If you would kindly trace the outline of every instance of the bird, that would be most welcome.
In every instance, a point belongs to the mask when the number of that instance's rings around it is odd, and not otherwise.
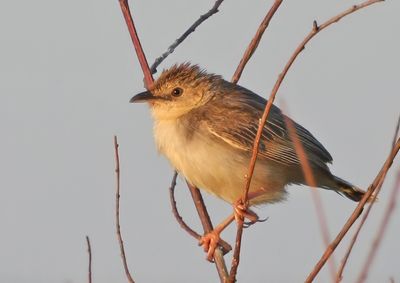
[[[176,64],[162,72],[149,89],[132,97],[130,103],[145,102],[149,105],[154,122],[154,139],[159,152],[167,158],[174,169],[182,175],[191,184],[231,204],[235,204],[241,197],[245,184],[254,141],[267,100],[248,89],[225,80],[219,75],[209,73],[196,64],[186,63]],[[305,128],[288,117],[277,106],[272,105],[269,116],[262,130],[257,160],[248,195],[254,194],[249,200],[249,206],[275,203],[285,200],[287,196],[287,186],[291,184],[307,185],[304,176],[301,163],[290,135],[286,121],[291,122],[303,147],[313,173],[317,187],[333,191],[358,203],[366,192],[348,182],[332,174],[328,166],[333,160],[331,155],[319,141]]]

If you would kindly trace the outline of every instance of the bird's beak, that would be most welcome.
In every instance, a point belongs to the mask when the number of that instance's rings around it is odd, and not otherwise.
[[[156,99],[157,97],[153,95],[150,91],[145,91],[138,94],[137,94],[131,98],[129,102],[131,103],[146,102],[150,100]]]

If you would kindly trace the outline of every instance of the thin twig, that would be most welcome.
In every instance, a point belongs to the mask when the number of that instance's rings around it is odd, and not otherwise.
[[[200,191],[194,186],[187,182],[187,184],[191,194],[196,208],[204,230],[205,235],[213,230],[213,226],[211,220],[209,216],[202,197]],[[228,279],[228,273],[224,259],[223,252],[220,248],[216,248],[214,255],[214,260],[220,279],[221,283],[225,283]]]
[[[342,19],[344,17],[360,9],[375,3],[384,1],[382,0],[370,0],[358,5],[354,5],[350,8],[325,22],[319,26],[316,21],[314,21],[312,30],[310,32],[304,39],[296,49],[285,66],[283,70],[279,75],[277,80],[273,88],[258,127],[257,134],[254,141],[251,160],[250,163],[248,173],[245,177],[246,179],[246,184],[243,191],[242,200],[243,205],[247,206],[248,204],[247,197],[251,182],[257,158],[262,131],[268,117],[273,102],[281,84],[291,66],[299,54],[304,50],[307,43],[317,34],[322,30]],[[239,258],[232,258],[232,262],[230,274],[230,281],[234,283],[239,262]],[[237,243],[234,250],[238,249],[238,252],[234,251],[234,255],[238,256],[240,252],[241,240],[243,225],[238,225],[237,234]]]
[[[122,259],[125,272],[127,278],[130,283],[134,283],[134,281],[129,270],[125,253],[124,245],[121,233],[120,224],[120,218],[119,214],[120,210],[120,173],[119,150],[119,145],[117,140],[117,136],[114,136],[114,140],[115,162],[116,184],[116,215],[115,213],[116,221],[116,228],[117,236],[120,248],[121,257]]]
[[[197,27],[214,14],[215,14],[219,11],[218,9],[221,4],[222,4],[223,0],[217,0],[211,9],[206,13],[200,16],[198,20],[195,21],[185,32],[168,47],[167,51],[163,53],[160,57],[158,57],[152,65],[150,69],[152,74],[156,73],[157,72],[157,68],[165,58],[174,52],[175,48],[181,44],[190,34],[194,32]]]
[[[324,243],[326,248],[330,242],[329,231],[325,212],[320,196],[318,192],[315,188],[317,188],[317,184],[310,164],[307,155],[296,131],[294,124],[292,120],[286,116],[284,116],[285,124],[288,130],[289,136],[293,143],[296,153],[299,158],[301,166],[306,182],[310,187],[315,189],[311,190],[313,201],[315,205],[316,212]],[[335,272],[336,268],[334,259],[331,259],[329,267],[330,267],[331,276],[333,282],[335,279]]]
[[[200,240],[201,236],[191,228],[185,223],[177,208],[174,193],[176,184],[176,180],[178,175],[177,171],[174,171],[174,173],[169,190],[170,194],[170,200],[173,214],[181,227],[184,230],[190,235],[195,238],[195,239]]]
[[[247,63],[257,48],[260,41],[264,33],[276,11],[277,11],[282,2],[282,0],[275,0],[274,4],[272,6],[257,29],[256,33],[245,51],[235,72],[231,80],[232,83],[236,84],[240,78],[243,71]]]
[[[349,218],[336,237],[331,243],[326,250],[305,281],[307,283],[312,282],[323,266],[351,227],[361,214],[366,203],[370,200],[372,195],[380,184],[384,179],[393,162],[393,161],[397,154],[400,149],[400,139],[398,139],[394,147],[390,153],[386,161],[372,184],[371,184],[361,200],[358,204]]]
[[[146,89],[150,88],[154,81],[151,73],[149,69],[148,63],[142,47],[133,21],[128,2],[127,0],[119,0],[120,6],[128,28],[134,47],[144,75],[144,80]]]
[[[176,181],[178,173],[175,170],[174,173],[169,190],[170,192],[170,200],[173,214],[175,217],[178,223],[186,232],[197,240],[201,240],[201,235],[199,234],[187,225],[184,221],[177,208],[174,192],[175,191]],[[221,250],[222,248],[223,255],[224,255],[230,251],[231,249],[230,245],[221,239],[219,243]],[[207,215],[204,219],[208,218],[209,220],[209,216]],[[201,204],[202,207],[205,204]]]
[[[365,222],[369,215],[369,214],[372,207],[370,204],[367,209],[362,218],[357,228],[355,233],[352,238],[350,242],[350,244],[343,259],[342,260],[336,275],[335,281],[336,283],[340,282],[343,278],[343,272],[346,265],[351,252],[358,238],[358,236]],[[374,196],[373,201],[375,200],[383,184],[384,180],[383,176],[382,175],[377,185]]]
[[[119,0],[122,11],[130,34],[144,75],[146,88],[149,89],[154,81],[144,53],[142,48],[136,31],[127,0]],[[201,221],[210,221],[208,214],[200,193],[197,188],[189,188],[192,192],[198,191],[193,198],[193,193],[192,194],[193,200],[199,213]],[[218,249],[216,253],[215,261],[218,273],[223,283],[227,277],[226,265],[224,261],[222,252]],[[118,175],[118,185],[119,183],[119,172]],[[119,208],[119,201],[117,201],[118,206]],[[220,0],[216,2],[223,2]],[[118,220],[119,218],[119,211],[118,213]],[[127,271],[127,265],[125,270]],[[123,243],[121,238],[121,243]],[[118,198],[119,200],[119,193]]]
[[[388,204],[382,220],[376,236],[374,239],[370,250],[357,282],[360,283],[365,282],[368,272],[369,271],[384,235],[390,219],[394,210],[396,205],[396,201],[398,194],[400,190],[400,169],[397,174],[396,181],[389,200],[390,200]],[[370,206],[372,206],[372,202]]]
[[[373,203],[369,206],[368,207],[359,224],[352,238],[348,248],[341,262],[341,264],[337,272],[336,277],[336,281],[337,283],[341,281],[343,277],[343,272],[353,248],[355,243],[358,238],[358,236],[365,222],[374,203],[374,201],[379,193],[384,180],[383,181],[383,177],[378,184],[376,191],[374,195]],[[395,130],[395,131],[392,143],[392,148],[394,148],[396,143],[397,138],[399,133],[400,117],[399,117]]]
[[[92,283],[92,254],[90,241],[89,236],[86,236],[87,248],[89,258],[88,267],[88,283]]]

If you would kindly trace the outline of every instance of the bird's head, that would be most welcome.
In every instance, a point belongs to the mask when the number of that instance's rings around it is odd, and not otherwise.
[[[152,110],[153,117],[157,120],[172,119],[176,119],[205,104],[215,95],[218,93],[219,86],[223,84],[223,79],[219,76],[213,74],[209,74],[202,70],[196,65],[185,64],[175,65],[168,70],[164,70],[158,79],[157,79],[149,90],[135,95],[130,101],[131,103],[142,102],[147,102]]]

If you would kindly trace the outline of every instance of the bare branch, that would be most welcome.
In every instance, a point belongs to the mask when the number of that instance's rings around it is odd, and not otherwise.
[[[357,281],[359,283],[365,282],[366,278],[376,254],[380,244],[382,240],[392,214],[396,205],[396,201],[398,194],[400,190],[400,169],[397,174],[396,182],[392,191],[389,202],[384,215],[382,221],[379,222],[380,224],[377,234],[374,240],[373,240],[371,248],[369,252],[366,260],[359,277]],[[377,188],[375,196],[379,193],[379,188]],[[370,208],[373,204],[372,202],[368,208]]]
[[[119,0],[120,6],[128,28],[134,47],[144,75],[144,80],[146,89],[149,89],[153,83],[153,78],[149,68],[148,63],[140,42],[131,14],[128,2],[127,0]]]
[[[296,153],[299,158],[303,172],[306,182],[311,188],[317,188],[317,183],[316,181],[306,153],[297,133],[294,125],[292,120],[285,116],[285,123],[287,127],[290,138],[293,142]],[[330,242],[329,231],[327,223],[325,211],[323,207],[321,199],[318,190],[312,189],[312,194],[313,202],[315,205],[316,213],[318,218],[319,224],[323,238],[324,243],[327,248]],[[332,279],[333,281],[335,278],[335,272],[336,268],[335,265],[335,261],[332,259],[329,266]]]
[[[173,214],[175,217],[178,223],[181,227],[183,229],[190,235],[196,239],[200,241],[201,235],[199,234],[187,225],[184,221],[177,208],[176,202],[174,194],[176,183],[176,181],[178,173],[174,170],[173,180],[172,178],[170,189],[169,187],[170,195],[170,200]],[[222,250],[224,256],[227,253],[231,250],[231,248],[229,244],[222,240],[220,240],[220,247]],[[209,217],[207,213],[207,210],[203,210],[202,208],[197,208],[201,211],[201,215],[206,215],[200,217],[204,217],[200,219],[209,219]],[[203,204],[200,204],[201,206],[205,208],[204,202]]]
[[[191,194],[196,208],[204,230],[204,233],[208,233],[212,231],[213,227],[202,197],[200,191],[194,186],[187,182],[187,184]],[[216,248],[214,255],[214,259],[215,263],[220,279],[221,283],[225,283],[228,278],[228,274],[226,266],[223,255],[223,251],[219,248]],[[223,248],[229,250],[229,244],[228,247]],[[220,242],[219,244],[221,244],[221,240]]]
[[[366,203],[371,200],[371,197],[374,193],[376,189],[382,185],[383,181],[395,158],[400,148],[400,139],[398,139],[395,145],[383,166],[371,185],[369,187],[367,191],[339,233],[336,237],[331,243],[326,250],[312,271],[307,278],[305,282],[312,282],[323,266],[351,227],[361,214]]]
[[[177,221],[182,228],[184,230],[190,235],[195,238],[195,239],[200,240],[201,236],[187,225],[179,213],[176,204],[176,202],[174,194],[176,184],[176,180],[178,175],[177,171],[174,171],[174,173],[169,190],[170,194],[170,200],[173,214],[175,217]]]
[[[239,64],[231,80],[231,82],[236,84],[240,78],[243,71],[247,63],[257,48],[260,41],[266,29],[269,25],[270,21],[279,7],[282,2],[282,0],[275,0],[274,4],[272,6],[264,18],[256,32],[256,33],[245,51]]]
[[[343,258],[341,262],[341,264],[337,272],[335,281],[337,282],[337,283],[341,281],[343,277],[343,272],[353,248],[355,243],[362,228],[368,216],[374,202],[367,208],[367,209],[359,224],[355,233]],[[392,143],[392,148],[394,148],[396,144],[396,140],[399,132],[400,118],[399,116],[399,118],[396,127],[394,137]],[[382,179],[381,179],[376,189],[373,201],[374,201],[379,193],[384,180]],[[395,199],[391,199],[392,202]],[[389,210],[386,212],[389,213]],[[389,206],[391,205],[393,204],[389,204]]]
[[[260,121],[256,137],[254,141],[251,160],[250,163],[248,173],[245,177],[246,179],[246,183],[242,197],[242,202],[244,205],[248,205],[248,192],[250,188],[251,181],[254,171],[255,165],[257,158],[262,131],[268,117],[271,108],[278,90],[288,71],[299,54],[304,50],[307,43],[317,34],[324,29],[340,20],[344,17],[360,9],[375,3],[384,1],[382,0],[370,0],[358,5],[354,5],[350,8],[325,22],[320,26],[314,21],[312,30],[310,32],[304,39],[296,49],[285,66],[283,70],[279,75],[277,80],[273,88],[263,114]],[[234,283],[239,262],[239,258],[232,258],[232,264],[230,274],[230,281]],[[235,248],[239,250],[239,252],[234,251],[234,255],[238,256],[240,252],[241,238],[243,226],[242,223],[238,223],[237,238]]]
[[[190,34],[194,32],[197,27],[214,14],[215,14],[219,11],[218,9],[221,4],[222,4],[223,0],[217,0],[211,9],[206,13],[200,16],[200,18],[196,21],[177,39],[168,47],[167,51],[163,53],[160,57],[156,58],[155,62],[152,65],[150,69],[152,74],[156,73],[157,72],[157,68],[165,58],[174,52],[175,48],[181,44]]]
[[[91,246],[89,238],[89,236],[86,236],[87,248],[89,258],[88,267],[88,283],[92,283],[92,257]]]
[[[122,11],[130,34],[144,75],[146,88],[149,89],[154,81],[144,53],[140,43],[130,11],[128,1],[126,0],[119,0]],[[124,251],[122,238],[120,233],[119,218],[119,165],[118,146],[116,137],[114,136],[117,166],[116,173],[117,171],[117,211],[116,215],[117,221],[117,232],[121,250],[125,271],[129,281],[134,282],[129,272]],[[207,211],[200,193],[197,188],[189,186],[195,204],[201,220],[205,229],[204,223],[210,223],[207,227],[207,231],[212,231],[212,226]],[[215,259],[216,265],[221,281],[224,282],[227,277],[226,265],[224,261],[222,251],[217,249]],[[214,6],[217,9],[223,0],[218,0]],[[200,23],[206,19],[199,19]],[[212,12],[208,17],[212,15]],[[194,26],[195,29],[198,26]]]
[[[125,272],[127,278],[130,283],[134,283],[134,281],[131,275],[129,270],[125,253],[124,245],[121,233],[120,224],[120,218],[119,214],[120,210],[120,173],[119,150],[119,145],[117,140],[117,136],[114,136],[114,140],[115,162],[116,184],[116,211],[115,215],[116,219],[116,228],[117,236],[120,248],[121,257],[122,259]]]

